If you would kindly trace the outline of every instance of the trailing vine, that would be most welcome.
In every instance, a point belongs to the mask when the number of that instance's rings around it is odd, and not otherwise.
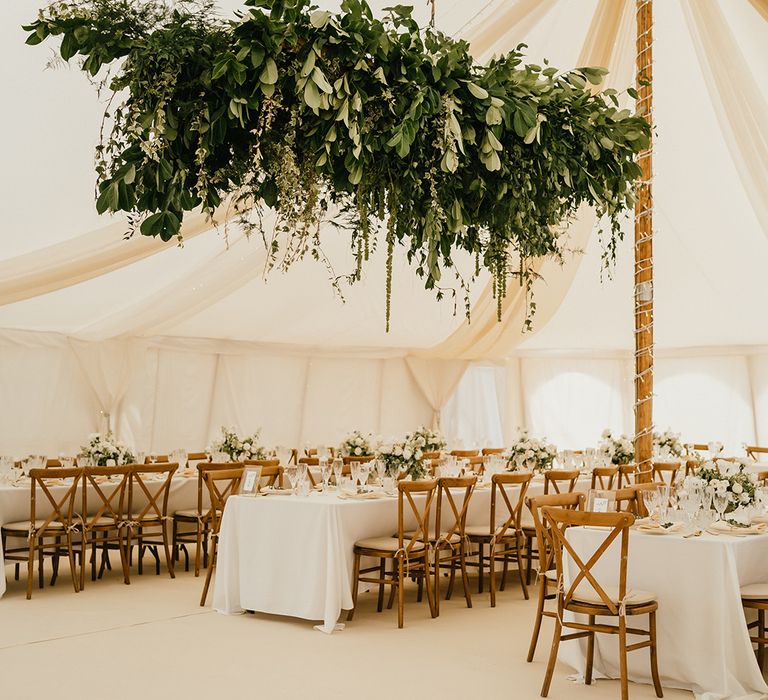
[[[606,250],[614,257],[621,212],[634,204],[633,183],[640,172],[633,159],[648,144],[649,126],[641,117],[619,108],[616,91],[593,92],[606,70],[586,67],[562,73],[550,66],[524,65],[520,48],[480,66],[470,56],[467,43],[417,25],[408,6],[392,7],[384,19],[375,18],[365,0],[344,0],[340,14],[317,9],[309,0],[248,0],[235,21],[219,18],[210,0],[170,3],[163,0],[73,0],[53,2],[27,27],[29,45],[60,36],[59,54],[66,62],[79,55],[81,69],[113,93],[97,155],[97,211],[126,211],[143,234],[168,240],[178,235],[185,212],[201,207],[209,215],[230,195],[249,231],[258,230],[269,250],[269,264],[285,268],[308,254],[330,266],[321,251],[321,224],[331,221],[348,230],[357,265],[349,280],[358,280],[380,233],[385,231],[387,250],[387,328],[389,323],[393,247],[402,244],[424,285],[442,297],[441,276],[460,249],[475,257],[475,277],[483,267],[491,273],[500,315],[510,279],[517,278],[530,297],[533,259],[547,255],[559,256],[564,226],[583,202],[595,207],[608,223]],[[277,215],[272,232],[264,231],[264,211],[270,207]]]

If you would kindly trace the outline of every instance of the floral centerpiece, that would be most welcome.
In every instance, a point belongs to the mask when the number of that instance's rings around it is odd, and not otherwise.
[[[421,425],[416,431],[406,436],[406,442],[411,441],[416,445],[419,445],[424,452],[438,452],[444,450],[447,444],[446,440],[439,432],[431,430]]]
[[[634,445],[631,439],[624,435],[615,438],[610,430],[606,429],[602,434],[602,439],[598,446],[598,453],[609,459],[612,464],[617,465],[625,465],[634,462]]]
[[[214,440],[209,447],[209,451],[214,454],[218,452],[227,454],[232,461],[249,460],[262,460],[267,458],[267,454],[266,449],[259,443],[261,431],[259,429],[252,435],[241,438],[238,436],[235,429],[222,426],[221,431],[221,436],[218,440]]]
[[[745,470],[747,465],[745,461],[714,460],[706,462],[696,470],[695,475],[686,477],[684,484],[686,489],[697,486],[703,486],[709,494],[724,493],[728,494],[728,505],[725,512],[730,513],[742,506],[749,506],[755,504],[758,498],[757,475]]]
[[[680,434],[668,430],[661,433],[653,432],[653,446],[662,453],[667,452],[671,455],[679,458],[683,457],[685,453],[685,449],[680,439]]]
[[[516,442],[511,445],[509,458],[507,462],[509,471],[520,467],[530,466],[532,461],[534,470],[544,471],[552,468],[553,462],[557,454],[557,449],[554,445],[547,442],[546,438],[542,439],[530,437],[525,429],[520,433]]]
[[[92,460],[94,465],[99,466],[108,466],[111,462],[115,465],[128,464],[135,462],[135,457],[131,450],[123,443],[116,439],[112,431],[108,431],[105,436],[99,433],[91,434],[86,445],[81,446],[80,453],[83,456]]]
[[[375,457],[384,462],[386,474],[390,476],[395,476],[399,473],[405,472],[414,480],[425,478],[428,473],[424,465],[424,452],[420,437],[417,432],[407,435],[403,442],[381,442],[376,446]]]
[[[372,454],[371,435],[364,435],[361,431],[355,430],[346,437],[339,447],[339,450],[342,456],[364,456]]]

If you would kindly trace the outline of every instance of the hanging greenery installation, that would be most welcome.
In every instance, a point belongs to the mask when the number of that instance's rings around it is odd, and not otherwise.
[[[321,224],[331,219],[347,228],[357,264],[349,278],[359,280],[364,263],[380,239],[387,249],[387,327],[394,247],[402,244],[426,287],[442,295],[441,277],[460,249],[476,257],[476,274],[483,267],[491,273],[500,310],[510,280],[516,279],[529,291],[534,276],[531,265],[538,256],[561,255],[565,225],[584,202],[594,207],[607,223],[606,252],[614,256],[622,212],[634,204],[633,184],[640,171],[633,158],[649,144],[649,126],[643,118],[620,108],[615,90],[595,91],[607,71],[589,66],[562,72],[550,66],[525,65],[520,48],[480,66],[471,58],[468,44],[416,23],[408,6],[394,6],[379,20],[364,0],[344,0],[338,14],[316,8],[307,0],[248,0],[235,20],[222,19],[210,1],[169,3],[162,0],[73,0],[49,4],[26,29],[28,45],[61,36],[58,52],[65,62],[79,56],[81,69],[110,94],[96,159],[98,212],[125,212],[140,233],[168,240],[180,234],[184,213],[200,207],[209,214],[227,197],[268,245],[271,263],[285,268],[307,254],[322,260]],[[268,208],[275,211],[276,224],[265,227],[262,215]]]

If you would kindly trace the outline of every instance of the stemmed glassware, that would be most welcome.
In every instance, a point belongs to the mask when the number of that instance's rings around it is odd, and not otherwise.
[[[353,483],[356,487],[361,478],[361,462],[354,461],[350,465],[350,469]]]
[[[386,464],[384,460],[380,459],[376,459],[373,464],[379,484],[383,487],[383,481],[386,474]]]
[[[319,462],[320,474],[321,472],[322,486],[323,492],[326,492],[328,490],[330,477],[332,471],[332,467],[327,460]]]
[[[296,493],[296,487],[298,479],[298,469],[297,465],[286,465],[284,468],[284,473],[288,480],[290,484],[292,493],[294,496]]]
[[[275,456],[279,461],[281,465],[287,465],[290,461],[293,454],[293,450],[289,447],[282,445],[277,445],[274,449]]]
[[[361,492],[365,492],[365,488],[367,484],[370,473],[371,467],[370,463],[364,462],[360,463],[359,474],[360,480]]]
[[[724,518],[724,513],[727,508],[729,500],[728,493],[724,490],[715,490],[712,495],[712,502],[714,507],[718,514],[718,520],[722,521]]]

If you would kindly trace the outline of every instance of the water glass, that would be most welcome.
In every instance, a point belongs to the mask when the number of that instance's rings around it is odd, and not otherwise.
[[[293,494],[295,495],[296,491],[296,487],[298,479],[298,467],[295,465],[286,465],[284,468],[284,473],[288,480]]]
[[[335,458],[333,461],[332,466],[336,487],[340,486],[344,466],[342,458]]]
[[[322,489],[325,493],[328,489],[330,477],[332,469],[327,460],[325,461],[321,461],[319,465],[320,469],[321,476],[322,482]]]
[[[724,512],[728,505],[729,500],[727,491],[718,491],[713,492],[712,501],[713,505],[718,514],[718,520],[722,521],[724,518]]]
[[[397,488],[397,483],[394,477],[390,476],[383,476],[382,483],[383,489],[386,494],[391,496],[396,494]]]

